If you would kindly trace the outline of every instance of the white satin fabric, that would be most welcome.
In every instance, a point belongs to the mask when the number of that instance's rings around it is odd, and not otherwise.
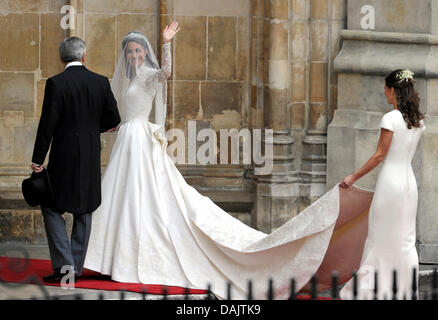
[[[188,185],[166,152],[167,142],[163,126],[148,121],[154,95],[151,79],[133,80],[121,102],[125,111],[102,182],[102,204],[93,214],[92,227],[84,267],[111,276],[114,281],[164,285],[206,289],[211,284],[212,292],[219,297],[226,297],[227,281],[232,283],[232,299],[246,299],[249,278],[253,281],[253,297],[261,299],[267,298],[268,279],[273,278],[276,299],[286,299],[289,295],[291,278],[295,277],[297,290],[304,286],[321,265],[337,220],[339,208],[339,187],[335,187],[310,207],[269,235],[251,228],[233,217]],[[171,55],[168,49],[166,56]]]
[[[418,197],[417,185],[411,163],[414,156],[418,143],[425,128],[424,123],[421,119],[422,128],[416,128],[408,129],[400,110],[394,110],[385,114],[381,121],[380,127],[393,131],[391,144],[378,176],[373,199],[370,208],[368,226],[368,234],[358,273],[358,299],[374,299],[374,272],[378,271],[378,299],[392,299],[393,270],[397,270],[398,299],[403,299],[404,295],[408,299],[412,299],[413,269],[417,269],[416,280],[418,289],[418,256],[415,245],[416,239],[416,220]],[[353,282],[351,279],[340,292],[341,299],[352,299]]]
[[[162,133],[162,127],[143,119],[133,119],[120,127],[102,183],[102,205],[93,213],[91,233],[84,267],[108,275],[115,281],[124,282],[178,286],[191,288],[206,289],[209,282],[212,286],[212,292],[219,297],[226,297],[227,281],[232,282],[232,299],[245,299],[247,294],[247,280],[253,279],[254,298],[263,299],[267,297],[268,280],[272,276],[275,286],[275,298],[284,299],[288,297],[291,278],[295,276],[297,289],[303,287],[317,270],[324,257],[338,216],[339,188],[335,187],[313,205],[269,235],[251,228],[234,218],[186,183],[166,152],[167,141]]]

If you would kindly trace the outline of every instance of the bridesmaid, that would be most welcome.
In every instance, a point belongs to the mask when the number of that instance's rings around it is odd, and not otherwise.
[[[412,284],[415,280],[418,286],[418,255],[415,247],[416,237],[416,219],[418,196],[417,185],[411,164],[419,141],[425,129],[424,116],[420,110],[419,105],[420,99],[414,87],[413,73],[408,70],[395,70],[385,78],[385,94],[388,104],[394,105],[394,109],[383,116],[380,124],[381,130],[380,137],[376,151],[365,164],[356,172],[344,178],[340,185],[343,189],[351,187],[356,181],[382,163],[381,169],[378,176],[373,199],[369,212],[368,233],[358,273],[358,289],[359,299],[372,299],[374,295],[374,281],[375,271],[378,275],[378,299],[392,299],[393,270],[397,270],[398,299],[412,299]],[[341,299],[348,299],[352,297],[352,280],[350,280],[341,291]],[[417,279],[413,279],[413,272],[416,268]]]

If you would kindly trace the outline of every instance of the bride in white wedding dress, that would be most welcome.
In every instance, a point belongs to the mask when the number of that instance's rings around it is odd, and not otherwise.
[[[247,298],[248,280],[252,280],[253,299],[267,299],[269,278],[274,282],[274,299],[287,299],[290,294],[290,280],[295,277],[297,290],[305,289],[313,274],[318,273],[320,291],[330,287],[330,275],[333,270],[339,271],[339,280],[341,284],[351,278],[351,272],[359,266],[367,233],[368,210],[374,193],[352,186],[347,189],[336,186],[298,215],[270,234],[257,231],[234,218],[186,182],[166,152],[167,142],[164,129],[166,114],[166,80],[171,74],[171,39],[179,30],[178,23],[173,23],[163,31],[162,63],[160,68],[148,40],[141,32],[130,32],[123,39],[121,53],[112,84],[122,119],[106,170],[102,180],[102,204],[92,215],[92,227],[84,267],[108,275],[115,281],[123,282],[167,285],[198,289],[205,289],[211,283],[211,291],[219,298],[227,297],[227,281],[232,284],[232,299],[243,299]],[[154,122],[148,121],[153,108]]]

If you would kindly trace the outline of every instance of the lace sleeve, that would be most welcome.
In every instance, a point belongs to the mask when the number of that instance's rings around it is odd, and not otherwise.
[[[159,81],[164,81],[168,79],[170,77],[172,65],[171,54],[171,42],[168,42],[162,46],[161,71],[159,72],[158,77]]]

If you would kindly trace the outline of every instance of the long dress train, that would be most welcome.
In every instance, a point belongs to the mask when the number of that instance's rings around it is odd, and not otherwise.
[[[253,280],[253,298],[266,299],[269,279],[274,281],[274,299],[285,299],[289,297],[291,279],[295,277],[297,290],[306,289],[313,274],[318,273],[320,291],[330,287],[330,275],[333,270],[339,271],[340,284],[351,278],[351,272],[359,266],[368,229],[368,212],[373,196],[372,192],[353,187],[347,190],[342,189],[337,185],[306,209],[270,234],[257,231],[231,216],[187,183],[166,152],[167,143],[163,126],[148,121],[153,95],[134,83],[127,92],[124,101],[125,107],[134,111],[120,126],[102,182],[102,205],[93,213],[91,233],[84,267],[108,275],[115,281],[175,286],[206,289],[209,283],[213,293],[221,299],[227,296],[227,281],[232,284],[232,299],[243,299],[247,297],[248,280]],[[169,64],[170,50],[163,48],[163,56]]]

